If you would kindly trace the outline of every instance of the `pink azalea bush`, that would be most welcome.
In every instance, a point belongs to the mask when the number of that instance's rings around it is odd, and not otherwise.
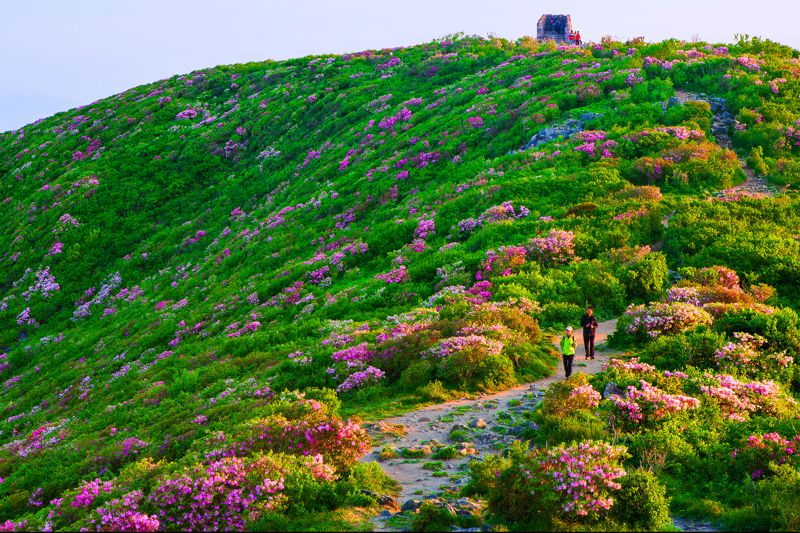
[[[574,242],[574,233],[570,231],[558,230],[553,229],[549,231],[546,237],[538,237],[530,239],[527,244],[527,248],[531,257],[544,265],[550,266],[568,263],[575,257]]]
[[[794,360],[792,356],[787,355],[785,351],[765,353],[764,348],[767,342],[765,338],[759,335],[741,332],[736,332],[734,335],[735,341],[726,344],[716,351],[715,359],[720,369],[726,372],[738,372],[749,377],[765,377],[782,373]]]
[[[229,457],[214,461],[207,465],[197,465],[176,476],[161,480],[148,498],[149,503],[158,509],[157,514],[159,519],[181,529],[206,531],[210,530],[245,531],[249,522],[256,521],[263,512],[280,508],[286,498],[280,492],[285,488],[281,472],[271,457],[262,455],[252,458]]]
[[[620,464],[627,456],[626,448],[601,442],[586,441],[576,444],[534,449],[526,453],[514,449],[510,463],[502,470],[495,471],[498,481],[496,492],[490,495],[490,510],[519,521],[529,521],[538,514],[567,519],[598,518],[614,506],[614,492],[622,488],[618,480],[627,474]]]
[[[692,329],[702,325],[709,325],[712,321],[711,315],[699,307],[683,302],[654,302],[647,306],[642,304],[629,306],[625,313],[625,331],[630,334],[642,334],[652,338],[665,334],[678,333]]]
[[[700,401],[690,396],[669,394],[645,381],[640,380],[640,390],[633,386],[627,386],[627,396],[611,395],[610,400],[616,410],[612,412],[616,421],[619,421],[623,428],[632,429],[648,425],[666,418],[670,415],[681,411],[695,409],[700,406]]]
[[[772,465],[778,465],[789,464],[796,468],[800,467],[800,433],[792,438],[787,438],[775,432],[769,432],[760,434],[753,434],[748,437],[744,446],[734,449],[731,455],[737,465],[741,466],[749,475],[751,479],[755,480],[769,475],[774,472]]]
[[[725,374],[718,375],[706,374],[705,379],[707,384],[700,386],[700,390],[709,401],[719,406],[723,415],[728,419],[739,422],[747,420],[754,414],[761,414],[769,416],[774,416],[785,410],[787,406],[797,405],[792,398],[784,398],[780,385],[772,381],[750,381],[738,380],[732,376]]]

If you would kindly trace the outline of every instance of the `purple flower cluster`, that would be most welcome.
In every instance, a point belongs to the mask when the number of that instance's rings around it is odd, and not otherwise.
[[[56,281],[54,276],[50,272],[49,266],[37,271],[35,275],[36,279],[34,285],[29,286],[28,290],[22,293],[23,298],[27,301],[29,301],[31,296],[38,293],[45,299],[49,297],[50,293],[59,291],[61,287]]]
[[[711,384],[700,386],[700,390],[720,406],[724,415],[730,420],[742,422],[748,419],[750,414],[761,413],[768,415],[773,415],[777,412],[779,400],[781,396],[781,390],[779,385],[772,381],[740,381],[727,374],[716,375],[706,374],[705,376]]]
[[[555,265],[567,263],[573,259],[575,255],[574,248],[574,233],[570,231],[552,229],[546,237],[538,237],[530,239],[527,244],[527,248],[531,256],[544,265]]]
[[[556,447],[538,449],[533,452],[534,468],[525,471],[528,479],[535,484],[539,483],[558,494],[562,504],[562,510],[566,515],[586,516],[594,512],[600,512],[610,509],[614,502],[610,495],[611,491],[618,490],[622,487],[616,480],[627,474],[618,462],[627,455],[625,448],[604,443],[587,441],[573,446],[560,445]]]
[[[667,292],[667,303],[677,302],[681,302],[697,306],[701,304],[699,291],[697,287],[671,287]]]
[[[641,389],[631,386],[627,386],[627,397],[612,395],[610,400],[622,415],[625,422],[635,425],[641,425],[663,419],[669,415],[680,411],[697,408],[700,404],[699,400],[690,396],[669,394],[651,385],[646,381],[640,380]]]
[[[309,283],[320,285],[330,284],[331,279],[328,275],[330,270],[330,266],[326,265],[318,269],[308,272]]]
[[[464,336],[448,337],[440,341],[433,347],[428,350],[425,354],[437,359],[443,359],[454,353],[467,349],[478,349],[485,352],[490,355],[499,355],[502,351],[505,345],[500,341],[490,339],[482,335],[469,334]]]
[[[753,72],[758,72],[760,69],[763,62],[762,60],[745,56],[741,56],[736,58],[736,62],[740,65]]]
[[[332,360],[335,362],[345,362],[348,367],[357,366],[362,366],[373,358],[376,352],[370,348],[368,343],[364,342],[360,344],[337,351],[332,354]]]
[[[343,212],[334,216],[335,221],[336,219],[335,228],[338,229],[347,229],[350,225],[350,224],[356,220],[355,215],[354,209],[350,208]]]
[[[598,407],[601,399],[601,394],[590,385],[582,385],[571,390],[569,397],[571,401],[570,403],[577,403],[582,408],[593,408]]]
[[[379,128],[386,130],[392,130],[398,122],[408,122],[412,117],[412,112],[408,108],[404,107],[394,115],[391,115],[383,118],[378,124]]]
[[[467,119],[467,122],[474,128],[478,128],[483,127],[484,123],[483,117],[479,116],[472,116]]]
[[[110,493],[113,488],[113,484],[109,481],[104,482],[97,478],[90,482],[84,482],[79,489],[78,493],[75,497],[71,504],[74,508],[88,507],[91,506],[95,499],[99,496],[101,492]]]
[[[406,265],[401,265],[401,266],[388,272],[375,275],[374,278],[380,280],[384,281],[387,283],[404,283],[410,280],[407,269]]]
[[[399,57],[393,56],[390,58],[385,62],[376,66],[376,68],[381,69],[385,69],[396,66],[401,64],[402,62]]]
[[[414,232],[414,236],[420,239],[426,239],[429,234],[435,234],[435,223],[433,219],[422,218],[419,222],[417,227]]]
[[[287,357],[293,362],[298,365],[302,366],[306,366],[312,362],[312,358],[309,356],[305,356],[301,350],[296,352],[288,353]]]
[[[158,509],[157,514],[160,519],[180,529],[207,531],[213,530],[242,531],[246,530],[248,522],[257,520],[260,514],[276,507],[286,498],[280,494],[284,488],[283,479],[278,468],[269,456],[262,456],[255,459],[228,457],[213,462],[207,466],[200,464],[177,476],[162,480],[149,496],[148,501]]]
[[[787,368],[793,361],[793,357],[786,355],[786,352],[768,353],[763,353],[762,349],[768,341],[762,336],[743,332],[737,332],[733,334],[737,342],[730,342],[716,351],[715,356],[717,363],[721,368],[729,370],[734,369],[747,375],[757,375],[778,368]]]
[[[531,211],[526,207],[522,205],[517,213],[510,200],[498,205],[492,206],[483,212],[477,220],[470,218],[463,220],[458,223],[460,233],[468,233],[472,231],[476,228],[483,225],[527,217]]]
[[[682,302],[653,302],[649,306],[639,305],[630,305],[624,315],[629,321],[625,331],[630,334],[643,333],[652,338],[663,334],[678,333],[703,325],[711,325],[712,319],[710,314],[697,306]]]
[[[348,376],[336,389],[338,393],[346,392],[376,382],[385,376],[385,372],[373,366],[368,366],[365,370],[356,372]]]
[[[655,372],[656,368],[652,365],[645,363],[639,362],[637,358],[632,358],[629,360],[624,360],[616,358],[612,358],[609,362],[603,363],[602,368],[603,371],[612,370],[616,370],[623,373],[637,374]]]
[[[175,119],[178,120],[190,120],[196,118],[198,115],[198,111],[192,108],[188,108],[176,114]]]
[[[143,498],[142,492],[137,490],[127,493],[120,498],[116,498],[96,510],[98,518],[91,517],[89,521],[94,526],[96,531],[121,531],[154,532],[159,530],[161,524],[157,516],[145,514],[139,510],[139,505]]]

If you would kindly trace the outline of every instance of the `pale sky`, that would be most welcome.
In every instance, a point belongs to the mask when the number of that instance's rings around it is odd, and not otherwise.
[[[688,40],[698,37],[708,42],[732,42],[737,32],[767,38],[800,49],[800,0],[513,0],[334,0],[0,0],[0,131],[12,130],[45,116],[112,95],[141,84],[216,65],[417,44],[457,32],[482,35],[492,34],[510,39],[535,34],[535,25],[541,13],[570,14],[584,41],[599,40],[604,34],[624,39],[643,35],[650,42],[672,37]]]

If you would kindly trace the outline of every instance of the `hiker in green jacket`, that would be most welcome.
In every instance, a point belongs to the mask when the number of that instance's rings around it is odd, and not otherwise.
[[[573,332],[572,326],[567,326],[565,333],[561,338],[560,345],[562,352],[562,356],[566,378],[569,378],[572,372],[572,366],[575,354],[576,342]]]

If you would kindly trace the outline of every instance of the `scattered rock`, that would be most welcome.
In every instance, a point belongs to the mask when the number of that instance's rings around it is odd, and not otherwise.
[[[418,499],[408,499],[401,507],[401,512],[416,512],[419,508],[422,503],[422,501]]]
[[[460,509],[470,509],[474,510],[481,509],[482,505],[468,498],[464,497],[457,500],[456,503]]]
[[[536,133],[522,149],[525,150],[536,147],[542,144],[555,140],[560,137],[567,138],[585,129],[585,123],[596,119],[602,117],[602,114],[589,112],[580,115],[579,119],[569,119],[560,124],[546,127]]]
[[[608,398],[614,395],[618,396],[625,397],[625,393],[613,382],[608,382],[603,390],[602,397],[604,399]]]
[[[584,130],[584,123],[576,119],[569,119],[560,124],[544,128],[535,134],[523,148],[523,150],[534,148],[562,137],[567,138]]]
[[[469,423],[469,427],[481,429],[487,427],[487,423],[481,418],[477,418],[479,419],[474,420]]]
[[[404,425],[400,424],[392,424],[381,421],[373,425],[371,428],[381,433],[389,435],[396,437],[403,437],[408,433],[408,429]]]
[[[673,525],[681,531],[692,532],[714,532],[719,531],[712,523],[677,517],[672,517]]]
[[[478,451],[472,443],[463,442],[458,445],[457,449],[459,454],[463,456],[478,455],[479,453]]]
[[[378,504],[392,511],[397,511],[401,509],[397,501],[394,497],[384,494],[380,494],[370,490],[362,489],[361,492],[363,494],[373,498],[378,502]],[[385,510],[380,514],[384,517],[384,513],[388,513],[387,517],[392,515],[391,511]]]

